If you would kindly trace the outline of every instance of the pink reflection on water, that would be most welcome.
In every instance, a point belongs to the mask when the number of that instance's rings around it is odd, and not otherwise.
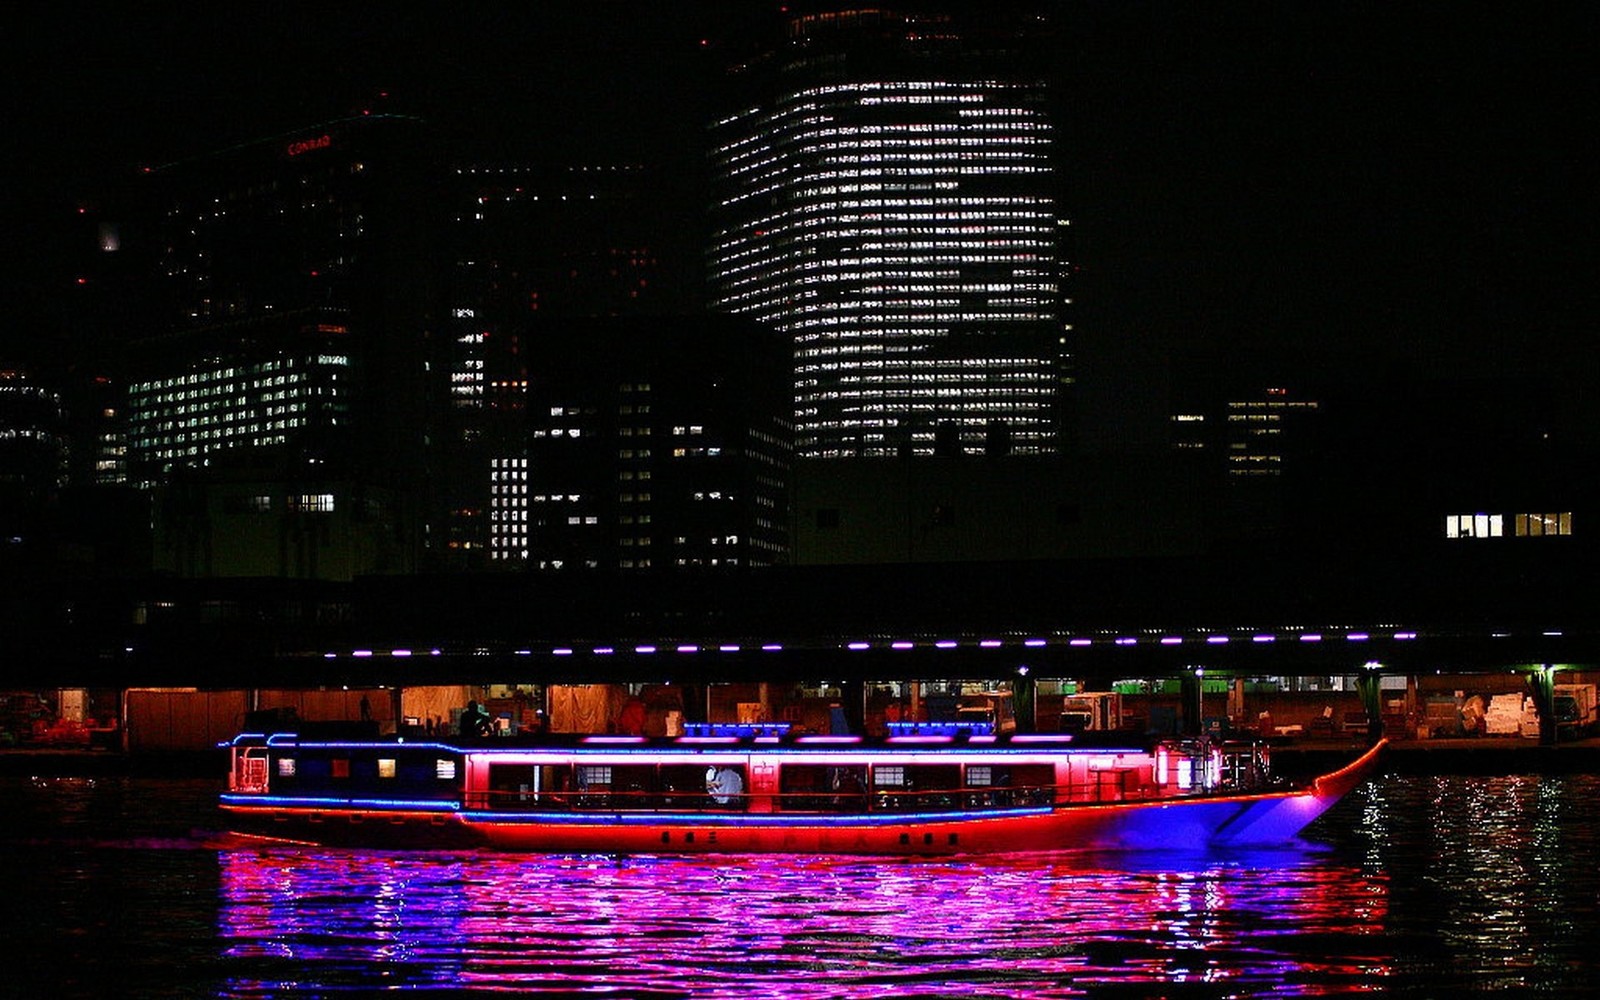
[[[1355,866],[1302,850],[1185,859],[1004,859],[925,861],[794,858],[623,858],[274,850],[221,850],[220,934],[239,972],[231,983],[241,997],[349,987],[549,991],[612,990],[628,995],[839,997],[946,995],[1016,997],[1078,996],[1112,984],[1224,983],[1230,991],[1309,995],[1372,989],[1388,972],[1383,938],[1387,883]]]

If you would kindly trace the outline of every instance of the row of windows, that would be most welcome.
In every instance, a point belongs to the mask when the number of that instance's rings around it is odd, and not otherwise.
[[[1500,514],[1473,513],[1446,516],[1445,532],[1446,538],[1496,538],[1504,536],[1508,515]],[[1537,514],[1523,513],[1509,515],[1515,537],[1545,537],[1568,536],[1573,534],[1571,512]]]

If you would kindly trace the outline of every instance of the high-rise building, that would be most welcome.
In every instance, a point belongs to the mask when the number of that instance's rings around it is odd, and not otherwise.
[[[122,232],[123,252],[133,251],[149,270],[151,317],[130,330],[126,448],[129,481],[156,491],[157,558],[181,572],[203,575],[260,575],[277,567],[286,575],[347,575],[417,568],[435,539],[434,461],[440,441],[436,417],[446,380],[437,304],[438,178],[424,125],[413,118],[378,115],[341,120],[150,170],[139,194],[146,211]],[[287,563],[276,555],[293,547],[285,532],[321,539],[325,550]],[[375,528],[354,533],[305,530],[302,520],[321,525],[330,512]],[[228,547],[194,535],[199,522],[184,512],[204,507],[219,511],[208,527]],[[261,554],[221,559],[233,540],[259,536]],[[273,530],[258,532],[235,519],[252,520]]]
[[[712,127],[713,230],[707,291],[713,308],[752,317],[792,338],[798,456],[821,459],[976,451],[1039,455],[1061,450],[1064,385],[1070,381],[1070,327],[1066,322],[1064,227],[1047,61],[1048,24],[1040,12],[1011,4],[892,2],[871,5],[797,4],[784,8],[783,37],[730,67],[730,107]]]
[[[450,212],[447,328],[450,344],[450,448],[444,457],[449,514],[446,546],[452,568],[480,568],[506,565],[490,542],[493,520],[491,485],[525,458],[529,361],[536,349],[532,331],[549,328],[551,320],[688,313],[691,309],[690,282],[681,278],[689,253],[672,251],[673,226],[663,220],[662,173],[634,163],[555,165],[533,163],[479,164],[456,166],[447,179]]]
[[[533,571],[635,571],[764,566],[788,561],[791,433],[784,396],[786,353],[776,335],[742,319],[699,316],[543,320],[531,340],[522,447],[492,458],[490,520],[492,562]]]

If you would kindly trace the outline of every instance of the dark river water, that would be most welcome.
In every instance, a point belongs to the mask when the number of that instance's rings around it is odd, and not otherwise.
[[[470,853],[389,853],[236,846],[219,833],[213,781],[132,779],[0,778],[8,809],[0,844],[4,892],[0,997],[323,997],[408,991],[450,996],[468,992],[631,997],[1247,997],[1354,993],[1438,997],[1493,990],[1548,996],[1592,996],[1600,970],[1600,776],[1489,777],[1389,775],[1363,785],[1288,850],[1227,854],[918,861],[798,858],[549,857]]]

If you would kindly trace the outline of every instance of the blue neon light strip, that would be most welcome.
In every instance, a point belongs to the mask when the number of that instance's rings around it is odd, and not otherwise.
[[[222,804],[272,808],[336,809],[390,811],[459,812],[462,808],[459,802],[446,800],[343,799],[339,798],[282,796],[269,794],[225,793],[220,798]]]

